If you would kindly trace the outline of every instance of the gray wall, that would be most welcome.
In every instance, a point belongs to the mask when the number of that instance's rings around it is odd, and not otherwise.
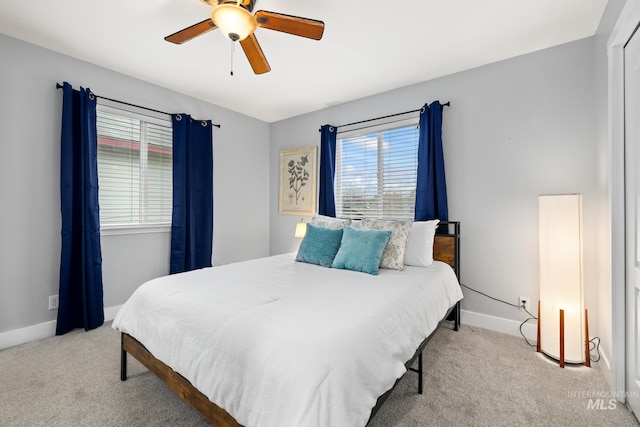
[[[318,126],[328,123],[337,125],[419,108],[427,101],[451,101],[451,107],[444,110],[443,131],[450,219],[462,221],[461,259],[462,283],[517,305],[519,296],[529,297],[534,305],[538,298],[538,252],[537,199],[538,194],[578,192],[583,194],[584,227],[585,283],[588,304],[594,300],[597,276],[597,154],[594,58],[594,37],[578,41],[385,93],[271,124],[271,189],[278,189],[279,150],[319,144]],[[271,198],[271,255],[294,250],[299,242],[293,236],[294,225],[301,218],[278,215],[278,193],[274,191]],[[520,322],[526,318],[524,312],[465,290],[463,310]],[[591,313],[592,323],[597,326],[597,313]]]
[[[269,156],[269,124],[162,88],[4,36],[0,35],[0,200],[0,333],[51,321],[56,318],[56,311],[48,311],[48,295],[57,294],[60,255],[59,148],[62,92],[55,89],[56,82],[68,81],[75,87],[89,87],[97,94],[168,112],[186,112],[196,118],[209,119],[222,124],[222,128],[214,130],[214,265],[269,255],[269,183],[264,178],[269,175],[269,164],[263,160]],[[170,233],[143,234],[102,236],[104,295],[105,308],[122,304],[137,286],[146,280],[168,273],[169,245]],[[236,173],[241,166],[243,174]]]

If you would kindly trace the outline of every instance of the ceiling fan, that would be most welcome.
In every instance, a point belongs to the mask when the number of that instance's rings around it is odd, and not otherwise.
[[[214,6],[210,18],[165,37],[166,41],[177,44],[181,44],[209,31],[219,28],[231,41],[239,41],[242,48],[255,74],[261,74],[271,71],[270,66],[258,42],[254,32],[258,26],[264,28],[278,31],[302,37],[318,40],[322,38],[325,24],[321,21],[260,10],[252,14],[253,9],[257,0],[200,0],[206,4]]]

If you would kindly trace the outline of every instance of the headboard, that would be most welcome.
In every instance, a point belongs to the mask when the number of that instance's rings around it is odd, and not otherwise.
[[[440,221],[434,240],[433,257],[436,260],[444,262],[450,265],[454,270],[456,276],[460,279],[460,221]]]

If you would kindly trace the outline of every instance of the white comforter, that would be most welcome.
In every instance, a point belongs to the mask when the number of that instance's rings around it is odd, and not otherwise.
[[[453,271],[445,264],[437,262],[428,268],[408,267],[403,271],[381,270],[378,276],[344,270],[326,268],[294,261],[294,255],[287,254],[153,279],[140,286],[115,317],[113,327],[136,338],[157,358],[182,375],[211,400],[227,411],[242,425],[272,427],[365,426],[378,397],[388,390],[406,370],[404,364],[420,344],[435,328],[450,306],[463,297]]]

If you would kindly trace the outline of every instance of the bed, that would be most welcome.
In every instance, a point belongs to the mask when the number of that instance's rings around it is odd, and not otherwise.
[[[435,236],[433,250],[434,263],[429,268],[407,266],[403,271],[383,270],[376,276],[353,271],[330,268],[295,261],[295,254],[287,254],[173,275],[152,280],[140,286],[115,317],[113,327],[121,332],[121,380],[127,379],[127,354],[131,354],[216,427],[233,426],[364,426],[377,411],[403,375],[410,370],[418,371],[418,392],[422,393],[422,351],[439,325],[448,320],[457,331],[460,320],[459,253],[460,223],[441,223],[440,233]],[[410,368],[417,359],[418,369]]]

